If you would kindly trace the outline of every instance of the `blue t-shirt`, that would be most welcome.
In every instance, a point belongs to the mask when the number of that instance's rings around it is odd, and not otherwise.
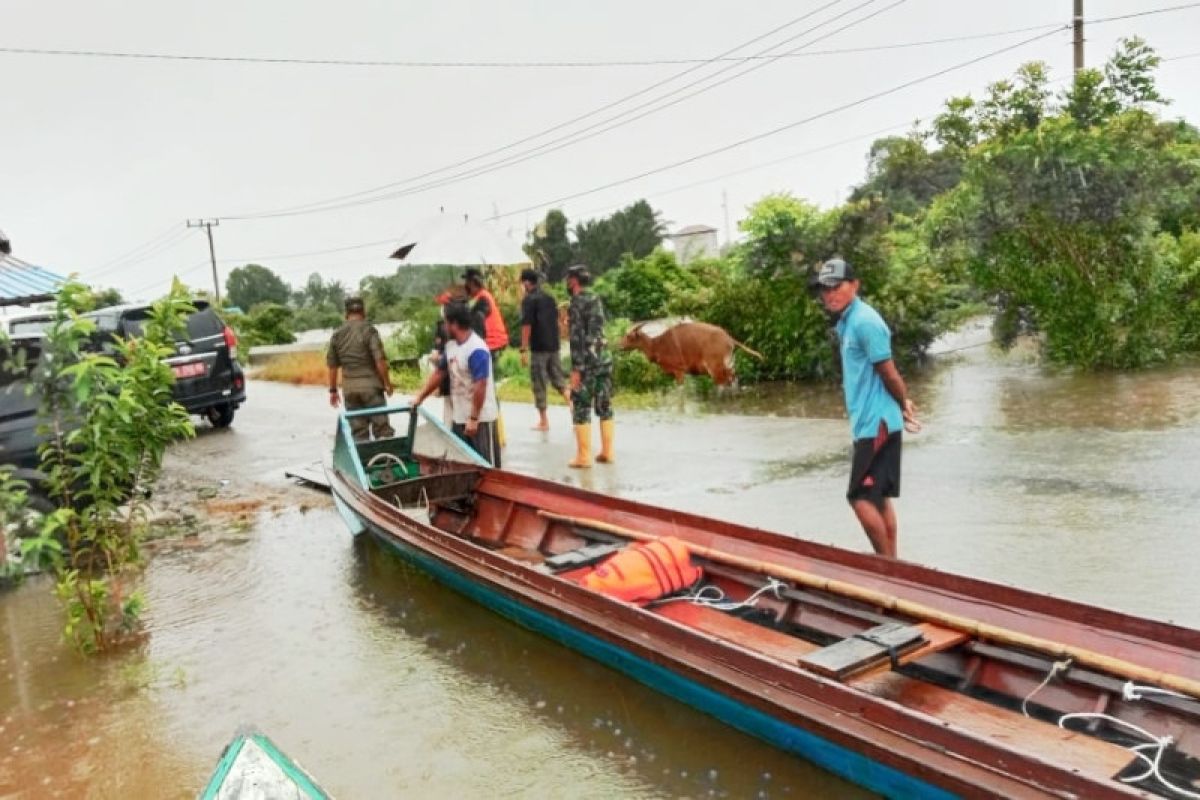
[[[889,329],[877,311],[857,297],[844,311],[836,326],[840,342],[844,396],[854,439],[875,438],[881,420],[885,423],[889,433],[895,433],[903,428],[903,415],[899,404],[889,392],[875,369],[875,365],[892,358]]]

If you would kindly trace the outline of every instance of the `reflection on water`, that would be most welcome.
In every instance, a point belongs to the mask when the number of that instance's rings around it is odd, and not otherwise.
[[[147,569],[150,638],[143,651],[89,664],[70,655],[56,640],[56,610],[46,586],[35,581],[0,598],[0,612],[6,613],[0,665],[11,677],[0,690],[4,751],[0,755],[0,797],[80,796],[109,797],[188,797],[198,790],[236,727],[251,723],[266,731],[337,796],[348,798],[412,796],[495,797],[747,797],[864,796],[861,792],[806,763],[762,744],[485,610],[431,580],[369,539],[352,544],[334,512],[325,509],[263,518],[251,542],[243,547],[216,546],[161,555]]]

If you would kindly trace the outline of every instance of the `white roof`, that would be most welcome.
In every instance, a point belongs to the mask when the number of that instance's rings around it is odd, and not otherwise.
[[[717,232],[716,228],[707,225],[699,224],[686,226],[669,236],[674,237],[681,237],[704,233],[712,233]]]
[[[401,246],[413,245],[412,250],[400,261],[407,265],[505,266],[519,264],[527,264],[531,261],[518,244],[486,222],[469,220],[464,215],[441,213],[412,226],[399,240]]]

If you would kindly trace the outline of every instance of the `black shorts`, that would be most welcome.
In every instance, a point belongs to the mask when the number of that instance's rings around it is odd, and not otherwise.
[[[495,468],[501,468],[501,451],[499,443],[497,424],[493,422],[480,422],[475,437],[466,434],[466,425],[456,423],[452,425],[452,432],[465,442]]]
[[[873,438],[858,439],[854,442],[851,472],[847,500],[867,499],[882,509],[885,498],[895,498],[900,496],[902,433],[898,431],[889,434],[886,425],[881,422],[878,434]]]

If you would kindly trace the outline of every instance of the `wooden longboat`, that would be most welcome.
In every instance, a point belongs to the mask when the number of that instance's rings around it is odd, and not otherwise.
[[[888,797],[1058,797],[1065,798],[1192,797],[1200,790],[1200,631],[682,512],[629,501],[488,467],[427,411],[400,404],[387,410],[408,419],[395,440],[353,443],[345,413],[339,420],[330,481],[336,504],[354,534],[368,533],[449,586],[495,611],[746,732]],[[753,607],[729,610],[680,601],[638,607],[579,586],[578,578],[592,567],[569,568],[572,555],[627,545],[633,536],[674,536],[689,544],[706,582],[735,602],[756,597]],[[883,642],[873,633],[918,632],[917,641]]]

